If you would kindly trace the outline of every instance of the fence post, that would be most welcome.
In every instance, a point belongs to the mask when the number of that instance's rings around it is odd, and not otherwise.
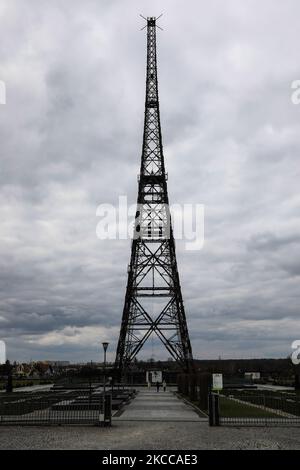
[[[215,425],[218,426],[220,425],[220,418],[219,401],[219,394],[215,394]]]
[[[212,426],[219,426],[220,424],[219,403],[219,395],[210,392],[208,396],[209,414],[209,425]]]
[[[212,426],[213,426],[213,414],[212,393],[209,392],[208,397],[208,403],[209,419],[209,425]]]
[[[111,393],[106,393],[105,397],[104,398],[104,426],[109,426],[111,425],[112,409],[112,397]]]

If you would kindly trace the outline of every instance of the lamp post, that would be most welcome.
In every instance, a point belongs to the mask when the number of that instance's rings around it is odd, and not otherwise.
[[[103,381],[103,394],[104,416],[104,420],[105,418],[105,412],[106,394],[106,376],[105,378],[106,370],[106,353],[109,343],[107,342],[102,342],[102,344],[104,352],[104,356],[103,371],[104,378]]]

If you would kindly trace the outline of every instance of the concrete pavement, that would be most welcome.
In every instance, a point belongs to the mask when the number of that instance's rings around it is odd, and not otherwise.
[[[200,417],[193,407],[179,398],[171,391],[163,392],[161,389],[158,393],[156,390],[141,389],[138,393],[137,397],[128,405],[124,407],[119,416],[113,416],[113,422],[122,421],[163,421],[192,422],[207,421],[207,417],[204,415]]]

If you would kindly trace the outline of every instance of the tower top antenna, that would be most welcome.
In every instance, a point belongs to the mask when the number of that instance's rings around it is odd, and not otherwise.
[[[140,15],[146,22],[146,24],[141,30],[145,29],[148,26],[155,26],[161,30],[164,30],[161,27],[156,24],[156,23],[163,15],[163,13],[156,17],[147,17],[147,18],[141,14]]]

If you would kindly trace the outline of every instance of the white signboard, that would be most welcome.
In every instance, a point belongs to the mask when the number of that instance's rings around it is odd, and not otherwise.
[[[213,390],[222,390],[223,388],[223,378],[222,374],[213,374],[213,387],[212,385]]]
[[[253,380],[261,379],[260,378],[260,372],[245,372],[245,378],[249,378]]]
[[[151,371],[147,371],[146,374],[146,381],[149,382],[153,383],[160,382],[161,384],[162,380],[162,371],[157,371],[153,370]]]

